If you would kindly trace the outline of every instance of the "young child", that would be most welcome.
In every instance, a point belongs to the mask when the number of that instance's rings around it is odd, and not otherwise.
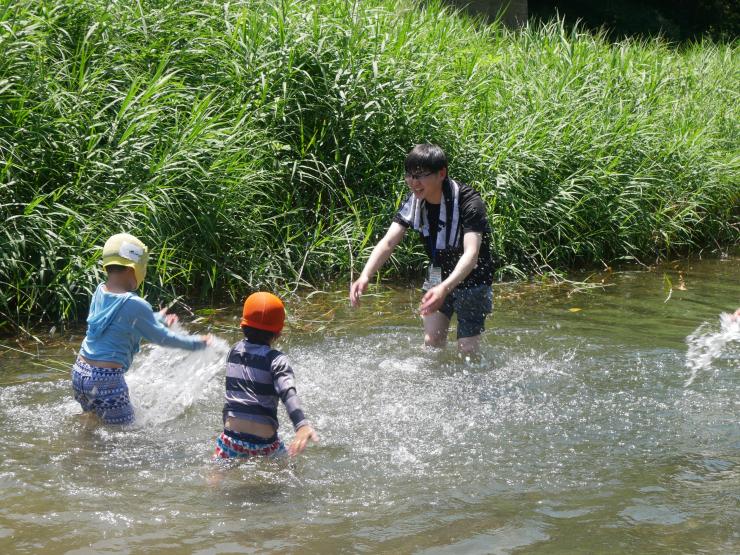
[[[271,346],[283,329],[285,314],[284,306],[279,298],[269,293],[260,292],[249,295],[244,304],[241,325],[245,338],[234,345],[227,357],[225,403],[223,409],[224,430],[218,438],[214,458],[246,458],[256,456],[276,457],[286,454],[286,447],[276,432],[279,426],[277,415],[278,399],[282,400],[297,434],[287,450],[292,457],[301,452],[306,448],[308,440],[318,442],[318,436],[305,417],[295,387],[293,371],[285,355]]]
[[[107,281],[99,285],[93,296],[87,320],[88,326],[87,331],[71,373],[74,396],[85,413],[94,413],[106,424],[131,424],[134,419],[134,411],[129,398],[128,388],[124,376],[140,346],[142,338],[163,346],[194,350],[204,349],[211,341],[210,336],[188,336],[175,334],[167,328],[178,320],[175,315],[166,315],[166,309],[154,314],[151,305],[135,293],[145,278],[148,258],[147,247],[137,238],[128,234],[117,234],[108,239],[103,248],[102,263],[107,273]]]

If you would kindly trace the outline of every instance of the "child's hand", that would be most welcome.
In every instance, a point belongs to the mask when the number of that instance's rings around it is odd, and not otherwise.
[[[209,347],[213,346],[214,342],[214,338],[212,334],[209,334],[205,335],[201,335],[200,338],[206,345],[208,347]]]
[[[291,457],[295,456],[303,451],[307,444],[308,440],[315,442],[320,441],[315,431],[309,424],[298,429],[295,436],[288,449],[289,453]]]
[[[160,317],[161,315],[162,320],[167,327],[170,327],[179,321],[178,317],[174,314],[167,314],[167,308],[163,308],[163,309],[159,311]]]

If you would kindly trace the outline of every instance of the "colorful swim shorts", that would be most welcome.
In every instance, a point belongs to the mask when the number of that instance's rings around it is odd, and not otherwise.
[[[134,410],[129,398],[129,390],[124,378],[125,370],[116,368],[104,368],[92,366],[78,358],[72,368],[71,376],[75,400],[79,402],[84,412],[94,412],[107,424],[131,424],[134,420]]]
[[[287,454],[287,450],[284,444],[276,434],[272,438],[264,439],[254,435],[235,432],[231,430],[224,429],[220,436],[216,439],[217,444],[213,459],[218,458],[228,459],[235,458],[247,458],[259,456],[274,458],[285,456]]]

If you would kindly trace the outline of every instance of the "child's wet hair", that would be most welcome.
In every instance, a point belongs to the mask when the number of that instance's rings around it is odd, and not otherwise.
[[[249,326],[242,326],[241,328],[245,337],[250,343],[266,345],[270,345],[276,336],[276,333],[259,329]]]
[[[404,164],[406,173],[413,173],[423,171],[437,172],[449,166],[445,152],[439,146],[432,144],[426,143],[415,145],[407,155]]]

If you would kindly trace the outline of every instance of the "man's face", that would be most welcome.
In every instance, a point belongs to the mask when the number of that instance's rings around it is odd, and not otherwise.
[[[443,168],[437,172],[432,172],[421,169],[405,174],[405,180],[410,189],[417,199],[422,200],[436,204],[441,201],[442,193],[442,184],[447,174],[446,168]]]

